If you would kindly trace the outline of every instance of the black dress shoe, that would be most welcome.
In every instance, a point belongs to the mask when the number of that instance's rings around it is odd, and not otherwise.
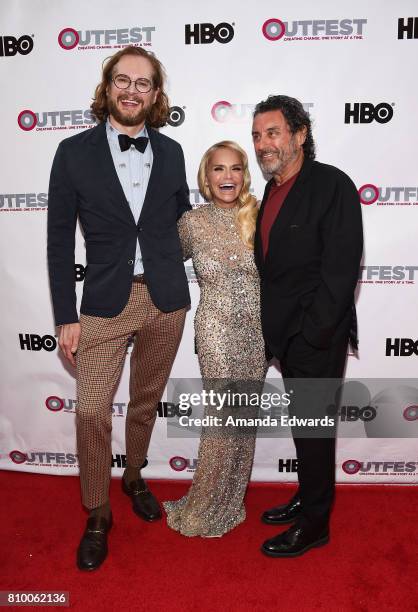
[[[301,513],[301,501],[299,496],[295,495],[287,504],[281,505],[267,510],[263,513],[261,518],[262,522],[269,524],[283,524],[290,523],[296,520]]]
[[[321,546],[327,544],[329,540],[329,535],[328,528],[314,534],[311,530],[307,530],[301,526],[295,525],[284,532],[271,539],[265,541],[261,548],[262,552],[267,555],[273,557],[295,557],[303,554],[312,548]]]
[[[122,489],[124,493],[131,497],[133,510],[138,516],[145,520],[151,522],[162,518],[162,514],[161,509],[158,501],[149,489],[145,481],[141,478],[127,485],[124,478],[122,478]]]
[[[77,565],[80,570],[92,570],[96,569],[102,564],[106,557],[108,552],[107,539],[107,535],[112,526],[112,514],[108,520],[103,517],[92,516],[88,518],[86,529],[80,542],[77,553]]]

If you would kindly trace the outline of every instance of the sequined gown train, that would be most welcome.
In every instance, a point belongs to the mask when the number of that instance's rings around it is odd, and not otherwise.
[[[185,259],[192,258],[200,288],[200,300],[195,319],[195,334],[199,363],[203,380],[264,380],[266,365],[259,310],[259,279],[252,252],[241,241],[235,221],[237,209],[222,209],[210,203],[183,215],[178,224]],[[233,432],[225,434],[213,433],[213,428],[203,428],[199,447],[198,462],[192,485],[187,495],[176,501],[164,502],[168,525],[186,536],[219,536],[231,530],[245,519],[245,509],[243,501],[252,466],[256,431],[240,436]]]

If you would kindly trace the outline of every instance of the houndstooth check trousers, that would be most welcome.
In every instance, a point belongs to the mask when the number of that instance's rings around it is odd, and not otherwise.
[[[135,333],[134,344],[130,361],[129,403],[127,411],[125,432],[127,465],[140,468],[145,460],[159,402],[164,391],[183,331],[186,309],[182,308],[173,312],[165,313],[156,308],[149,295],[146,285],[133,282],[129,300],[122,312],[113,318],[80,315],[81,334],[76,357],[77,396],[76,425],[82,501],[86,508],[91,509],[102,505],[108,501],[111,472],[111,457],[112,403],[123,367],[128,339]]]

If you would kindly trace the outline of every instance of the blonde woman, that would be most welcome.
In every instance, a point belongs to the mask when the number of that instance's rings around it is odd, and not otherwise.
[[[200,299],[195,318],[196,347],[203,381],[206,387],[227,389],[232,381],[241,387],[248,381],[263,381],[266,367],[259,308],[259,279],[253,256],[253,243],[258,209],[255,197],[249,193],[250,179],[247,156],[240,146],[231,141],[223,141],[212,146],[203,156],[198,173],[199,190],[208,203],[183,215],[177,224],[185,258],[192,258],[200,288]],[[244,496],[251,472],[256,432],[250,428],[244,431],[238,429],[209,427],[203,429],[199,449],[198,464],[189,493],[179,500],[164,503],[169,526],[187,536],[216,537],[228,532],[245,519]],[[206,409],[206,414],[217,414],[216,410]],[[240,416],[240,409],[234,407],[236,416]]]

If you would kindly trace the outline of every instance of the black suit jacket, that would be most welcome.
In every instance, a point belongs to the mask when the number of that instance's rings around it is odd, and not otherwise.
[[[255,256],[261,279],[261,322],[267,347],[273,355],[279,358],[283,356],[288,339],[299,331],[311,345],[320,348],[328,348],[344,334],[354,333],[355,323],[354,291],[357,283],[363,243],[361,208],[358,192],[350,178],[336,167],[305,159],[300,172],[286,199],[271,229],[268,252],[264,261],[261,242],[260,225],[264,209],[273,179],[267,183],[258,218],[255,239]]]
[[[87,265],[80,313],[103,317],[113,317],[122,311],[128,300],[131,288],[137,239],[140,245],[146,281],[153,302],[161,310],[167,312],[177,310],[191,303],[182,257],[182,251],[177,229],[177,220],[190,207],[183,154],[180,144],[147,126],[153,157],[153,163],[147,191],[138,224],[134,219],[116,172],[106,134],[105,122],[96,127],[61,141],[55,156],[50,177],[48,216],[48,263],[53,306],[57,325],[79,321],[76,306],[74,255],[76,221],[79,216],[85,239]]]

